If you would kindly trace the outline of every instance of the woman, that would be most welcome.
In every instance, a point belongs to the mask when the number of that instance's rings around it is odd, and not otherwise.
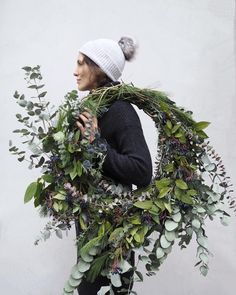
[[[77,125],[81,132],[82,136],[86,130],[86,123],[92,120],[92,133],[90,138],[91,144],[95,138],[95,134],[98,130],[101,137],[105,139],[107,143],[107,152],[103,167],[103,174],[111,178],[118,183],[128,186],[132,189],[132,184],[136,185],[138,188],[146,186],[150,183],[152,175],[152,164],[150,155],[143,133],[140,121],[138,116],[132,105],[124,101],[120,100],[113,103],[110,107],[108,111],[99,118],[94,117],[88,112],[81,113]],[[101,87],[108,87],[121,83],[117,81],[120,77],[124,68],[125,62],[130,60],[134,57],[136,48],[134,41],[128,37],[122,37],[119,42],[108,39],[100,39],[88,42],[80,48],[76,69],[74,73],[78,84],[78,89],[81,91],[91,90]],[[79,295],[96,295],[102,285],[109,285],[107,277],[99,276],[93,284],[83,280],[78,289]],[[130,278],[133,273],[129,272],[123,275],[122,279],[126,277]],[[130,261],[134,266],[134,254],[132,251]],[[123,294],[118,292],[120,288],[114,288],[115,294]],[[122,288],[128,288],[123,279],[123,284]],[[77,225],[77,235],[79,232]]]

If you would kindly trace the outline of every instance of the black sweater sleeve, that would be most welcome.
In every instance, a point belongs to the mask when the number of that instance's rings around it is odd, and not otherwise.
[[[107,150],[107,154],[103,166],[104,174],[123,184],[134,184],[140,187],[144,187],[150,183],[152,176],[152,163],[150,153],[145,140],[139,118],[132,105],[124,101],[116,101],[110,108],[107,113],[105,113],[99,122],[101,132],[101,136],[105,138],[108,143]]]

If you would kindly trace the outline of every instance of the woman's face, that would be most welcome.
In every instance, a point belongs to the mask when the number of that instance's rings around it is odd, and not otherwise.
[[[78,89],[81,91],[91,90],[96,88],[96,77],[95,73],[92,72],[90,67],[89,66],[84,60],[84,55],[81,53],[80,52],[77,61],[77,65],[75,71],[74,70],[74,75],[76,78],[78,86]]]

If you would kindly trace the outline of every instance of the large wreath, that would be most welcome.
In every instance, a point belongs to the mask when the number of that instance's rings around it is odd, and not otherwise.
[[[133,279],[143,281],[143,276],[136,266],[132,267],[129,262],[131,250],[136,251],[138,260],[145,263],[147,275],[155,274],[177,240],[181,248],[185,248],[194,235],[197,242],[197,263],[203,276],[208,273],[208,257],[207,236],[204,227],[205,219],[218,216],[223,224],[227,224],[230,215],[225,211],[225,205],[230,208],[235,208],[235,202],[231,195],[232,189],[220,157],[209,144],[208,137],[203,130],[210,124],[206,122],[194,122],[191,112],[179,107],[162,92],[156,90],[136,88],[132,85],[122,84],[94,90],[82,100],[78,100],[77,91],[72,91],[65,96],[65,102],[55,111],[45,99],[47,92],[42,90],[44,86],[41,82],[42,78],[39,67],[24,67],[28,88],[36,90],[38,101],[34,102],[35,96],[27,99],[16,91],[14,95],[17,103],[25,110],[24,114],[16,114],[17,119],[24,127],[13,131],[21,134],[26,140],[22,142],[28,146],[28,151],[21,150],[10,142],[10,151],[17,156],[19,161],[30,161],[30,168],[41,168],[41,176],[34,182],[29,185],[25,193],[24,202],[34,199],[34,206],[40,208],[40,214],[51,217],[36,243],[42,239],[46,240],[54,230],[58,237],[62,239],[62,231],[70,229],[74,222],[78,222],[81,232],[77,239],[78,263],[73,266],[70,277],[64,288],[63,294],[72,294],[84,277],[92,283],[98,275],[102,274],[110,279],[110,286],[102,286],[98,294],[112,293],[112,286],[122,287],[120,275],[132,269],[134,273],[129,283],[130,287]],[[158,143],[155,173],[151,183],[148,187],[132,191],[102,175],[102,165],[106,155],[106,141],[97,134],[95,140],[90,144],[91,123],[88,123],[88,130],[83,137],[74,125],[80,113],[87,110],[98,117],[108,110],[110,105],[117,100],[126,100],[144,111],[154,121],[158,134]],[[130,288],[126,292],[131,293]]]

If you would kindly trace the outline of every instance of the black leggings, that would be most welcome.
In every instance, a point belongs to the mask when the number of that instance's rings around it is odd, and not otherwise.
[[[110,282],[108,278],[103,276],[99,275],[93,283],[87,282],[84,278],[78,288],[78,291],[79,295],[97,295],[97,293],[103,285],[104,286],[108,286]],[[117,287],[112,287],[113,290],[115,295],[125,295],[128,293],[126,292],[120,292],[120,290],[124,288],[131,291],[133,286],[133,279],[131,285],[131,286],[123,281],[123,278],[131,279],[133,275],[133,270],[126,273],[122,274],[121,275],[122,287],[116,288]],[[134,266],[134,253],[132,250],[130,261],[129,261],[132,266]]]

